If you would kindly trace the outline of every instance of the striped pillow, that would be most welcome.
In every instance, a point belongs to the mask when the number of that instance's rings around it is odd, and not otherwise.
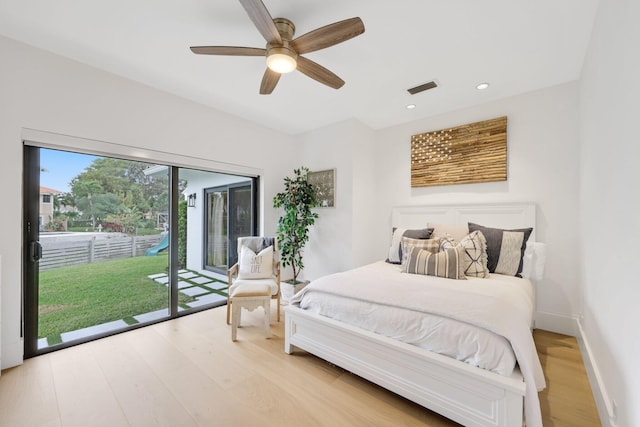
[[[523,266],[523,258],[526,247],[526,243],[534,228],[508,230],[486,227],[472,223],[468,223],[469,231],[472,232],[478,230],[482,232],[486,239],[487,245],[488,268],[491,273],[495,273],[519,277],[522,277],[521,274]]]
[[[414,248],[423,249],[433,253],[439,252],[440,248],[440,239],[416,239],[408,237],[403,237],[401,241],[401,254],[402,252],[401,265],[403,269],[405,266],[411,253]]]
[[[463,265],[463,248],[454,248],[446,249],[441,252],[433,253],[423,249],[415,248],[412,250],[407,263],[403,271],[409,273],[435,276],[454,279],[465,280]]]

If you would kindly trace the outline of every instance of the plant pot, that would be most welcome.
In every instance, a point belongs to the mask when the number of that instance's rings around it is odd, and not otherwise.
[[[291,298],[298,292],[304,288],[310,281],[304,281],[304,282],[293,285],[287,281],[281,281],[281,301],[288,303]]]

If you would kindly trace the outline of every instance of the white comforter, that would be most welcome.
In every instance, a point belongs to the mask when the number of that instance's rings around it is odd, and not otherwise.
[[[545,387],[544,377],[530,330],[530,323],[533,307],[533,300],[530,287],[517,285],[517,279],[496,275],[486,279],[453,280],[434,277],[401,273],[398,267],[383,262],[379,262],[352,270],[327,276],[314,281],[291,300],[291,304],[299,304],[307,294],[325,293],[392,307],[398,307],[425,313],[434,314],[479,326],[506,338],[511,344],[526,383],[525,412],[528,427],[542,426],[539,401],[537,392]]]

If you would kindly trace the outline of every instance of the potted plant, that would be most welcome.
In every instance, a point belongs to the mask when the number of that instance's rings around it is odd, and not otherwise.
[[[284,208],[284,215],[278,219],[277,236],[281,262],[283,267],[292,266],[293,279],[289,281],[281,288],[283,300],[288,301],[291,296],[305,286],[307,282],[298,281],[298,277],[304,267],[302,253],[303,248],[309,240],[309,228],[314,224],[318,214],[310,210],[318,205],[315,187],[307,181],[308,168],[294,169],[294,177],[284,177],[285,190],[275,195],[273,201],[274,208]]]

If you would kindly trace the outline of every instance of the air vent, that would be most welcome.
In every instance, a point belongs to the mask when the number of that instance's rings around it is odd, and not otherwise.
[[[437,87],[437,85],[434,81],[430,81],[432,82],[425,83],[415,87],[406,90],[412,95],[416,94],[427,90],[432,89]]]

